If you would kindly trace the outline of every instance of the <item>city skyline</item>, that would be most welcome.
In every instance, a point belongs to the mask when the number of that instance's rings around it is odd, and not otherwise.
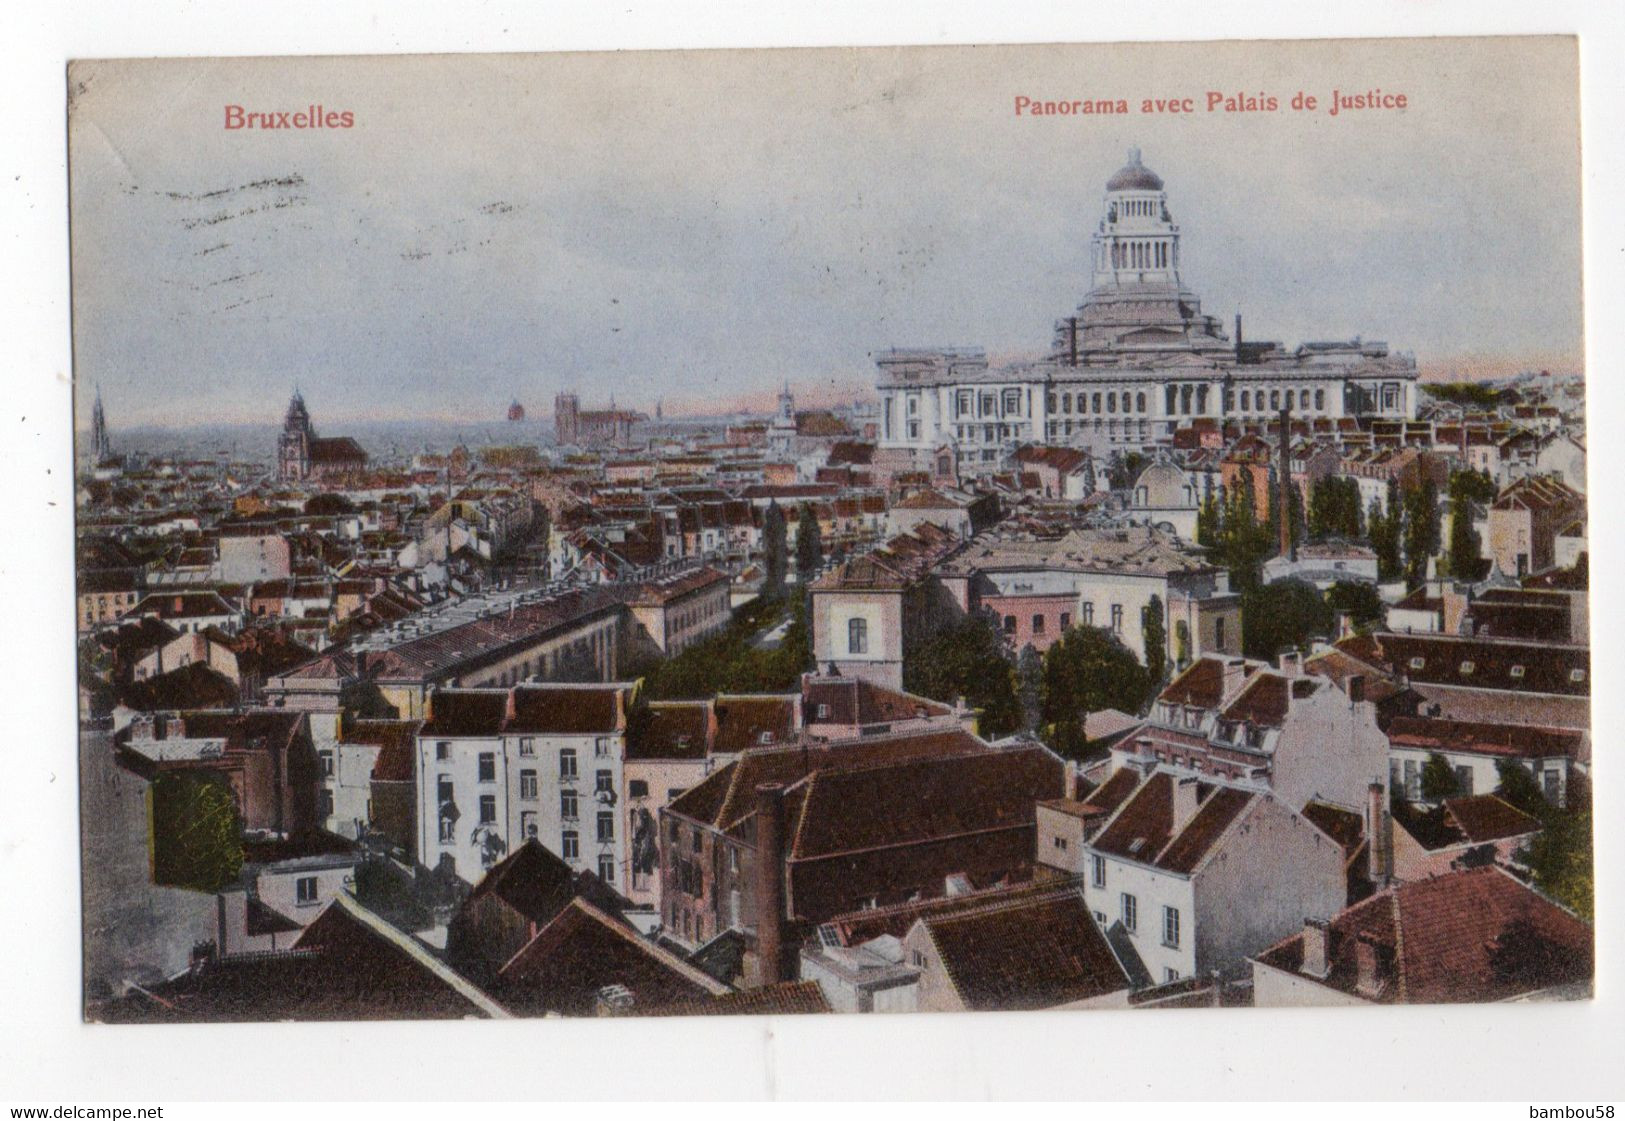
[[[808,405],[867,395],[872,353],[891,346],[983,344],[994,358],[1032,355],[1088,287],[1087,244],[1106,178],[1133,144],[1165,178],[1186,238],[1186,279],[1224,323],[1240,311],[1247,337],[1287,341],[1360,334],[1415,353],[1424,378],[1580,369],[1578,140],[1572,90],[1529,92],[1488,44],[1440,77],[1435,44],[1357,42],[1289,45],[1262,80],[1247,54],[1203,44],[1201,79],[1188,78],[1181,46],[928,50],[900,69],[889,51],[665,54],[628,63],[609,56],[273,60],[223,70],[206,61],[86,64],[74,70],[73,147],[77,376],[100,385],[123,425],[170,424],[181,406],[200,423],[270,423],[295,380],[322,399],[328,420],[497,416],[515,396],[535,410],[563,389],[632,403],[663,397],[668,416],[744,403],[763,410],[784,378]],[[1163,88],[1265,82],[1277,91],[1363,83],[1411,90],[1410,110],[1360,118],[1297,113],[1032,119],[1012,113],[1015,93],[1094,86],[1135,99]],[[354,130],[244,135],[221,127],[223,104],[349,106]],[[1532,47],[1563,66],[1573,44],[1551,39]],[[1551,167],[1552,183],[1530,186],[1523,166]],[[424,160],[425,137],[460,138]],[[1496,158],[1509,145],[1532,154],[1528,165]],[[89,425],[90,393],[80,393],[79,424]]]

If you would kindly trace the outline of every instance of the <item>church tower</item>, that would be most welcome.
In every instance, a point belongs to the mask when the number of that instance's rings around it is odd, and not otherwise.
[[[577,444],[579,440],[579,419],[580,409],[578,396],[574,393],[561,393],[555,396],[555,441],[557,445],[568,446]]]
[[[93,408],[92,425],[92,451],[95,462],[99,464],[108,460],[113,456],[101,396],[98,384]]]
[[[309,475],[311,464],[311,444],[314,436],[309,415],[301,395],[296,388],[287,409],[283,430],[279,437],[279,478],[283,481],[292,482],[301,481]]]

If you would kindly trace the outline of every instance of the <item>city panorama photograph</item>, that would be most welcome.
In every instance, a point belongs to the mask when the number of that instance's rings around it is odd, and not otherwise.
[[[71,222],[83,1011],[94,1024],[1394,1005],[1589,1000],[1594,972],[1587,474],[1577,42],[1572,36],[1143,44],[74,61],[65,73]]]

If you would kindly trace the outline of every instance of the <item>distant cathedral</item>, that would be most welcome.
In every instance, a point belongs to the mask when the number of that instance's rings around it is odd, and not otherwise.
[[[312,478],[326,478],[346,476],[364,470],[368,456],[354,439],[348,437],[320,438],[312,427],[310,417],[301,394],[295,389],[286,413],[283,430],[279,437],[278,474],[283,482],[297,482]]]
[[[648,420],[646,415],[636,411],[616,409],[612,398],[608,410],[581,410],[578,395],[572,393],[558,393],[555,398],[555,437],[557,445],[584,447],[625,446],[633,442],[636,426]]]

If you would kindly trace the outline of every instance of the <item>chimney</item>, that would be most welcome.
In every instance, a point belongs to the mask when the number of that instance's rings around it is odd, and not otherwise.
[[[1386,986],[1387,981],[1380,957],[1377,938],[1369,932],[1361,932],[1356,939],[1356,958],[1357,972],[1355,990],[1357,995],[1370,999],[1379,997]]]
[[[1385,788],[1381,782],[1371,782],[1368,787],[1366,819],[1367,855],[1368,860],[1367,875],[1371,883],[1379,887],[1387,883],[1386,854],[1388,846],[1388,833],[1385,800]]]
[[[1351,704],[1360,704],[1366,700],[1366,679],[1364,674],[1351,674],[1345,680],[1345,689]]]
[[[782,940],[782,926],[785,908],[782,845],[782,784],[766,783],[756,786],[756,920],[759,981],[764,986],[784,980]]]
[[[1302,959],[1301,972],[1317,979],[1325,979],[1330,971],[1328,954],[1329,924],[1325,919],[1306,918],[1302,939]]]
[[[1196,814],[1198,807],[1198,780],[1194,777],[1186,777],[1175,780],[1172,798],[1172,823],[1170,835],[1177,835]]]
[[[1065,797],[1070,801],[1076,802],[1081,800],[1081,768],[1076,761],[1070,760],[1065,763]]]
[[[1234,697],[1241,687],[1245,678],[1245,661],[1240,658],[1232,658],[1224,661],[1223,670],[1221,703],[1226,703]]]
[[[1463,632],[1465,619],[1471,604],[1471,593],[1461,591],[1452,581],[1441,585],[1440,596],[1442,604],[1442,618],[1443,632],[1447,635],[1458,635]]]
[[[504,724],[510,724],[517,719],[516,695],[519,687],[515,685],[506,690]]]
[[[1281,651],[1278,657],[1278,665],[1281,675],[1288,678],[1295,678],[1302,675],[1302,659],[1301,654],[1296,648]]]

